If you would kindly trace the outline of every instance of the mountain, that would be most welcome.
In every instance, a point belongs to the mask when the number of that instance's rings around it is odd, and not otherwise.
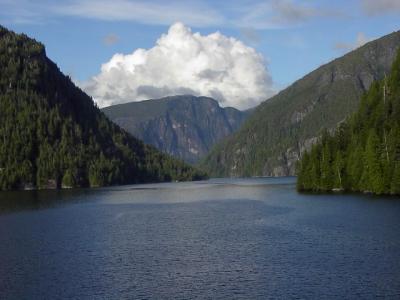
[[[249,113],[240,111],[234,108],[221,108],[216,100],[206,97],[198,97],[187,95],[181,95],[152,100],[116,105],[101,110],[114,122],[138,138],[164,152],[191,163],[195,163],[206,155],[214,144],[236,131],[243,122]]]
[[[368,89],[374,80],[382,79],[386,73],[390,73],[390,68],[400,44],[400,32],[395,32],[371,42],[333,61],[318,68],[257,107],[253,113],[244,123],[238,131],[229,138],[215,146],[200,165],[213,176],[253,176],[262,175],[273,176],[294,175],[296,163],[302,153],[315,143],[324,128],[331,130],[357,109],[361,97]]]
[[[358,111],[345,122],[341,124],[332,136],[328,133],[324,134],[320,142],[313,146],[310,152],[305,152],[299,163],[299,169],[297,186],[299,190],[325,191],[342,190],[372,192],[378,194],[400,194],[400,52],[399,50],[391,72],[390,76],[372,84],[367,94],[363,96]]]
[[[182,162],[161,153],[128,134],[110,121],[94,104],[91,98],[74,85],[69,77],[63,75],[55,64],[46,57],[44,46],[23,34],[18,35],[0,26],[0,190],[23,188],[47,188],[89,186],[100,186],[141,182],[176,180],[187,180],[201,178],[202,174]]]

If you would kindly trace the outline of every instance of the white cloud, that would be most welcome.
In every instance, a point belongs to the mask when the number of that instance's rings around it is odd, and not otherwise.
[[[137,0],[115,0],[111,1],[107,0],[73,0],[63,4],[55,5],[52,9],[56,14],[96,19],[108,21],[132,21],[144,24],[169,25],[179,20],[190,24],[194,26],[209,26],[220,25],[224,18],[220,13],[203,3],[195,1],[163,1],[157,0],[153,1]]]
[[[359,32],[356,37],[355,41],[351,43],[339,42],[336,43],[334,47],[334,48],[338,50],[349,51],[356,49],[362,46],[373,39],[372,38],[368,38],[363,32]]]
[[[235,38],[227,37],[218,32],[206,36],[193,32],[181,23],[176,23],[169,28],[168,33],[161,36],[152,49],[137,49],[131,54],[115,54],[110,60],[102,65],[100,73],[80,86],[93,97],[100,107],[121,103],[162,97],[170,95],[185,94],[203,95],[212,97],[219,101],[222,106],[231,106],[243,109],[251,107],[266,99],[273,94],[271,78],[267,71],[263,57],[253,49]]]
[[[398,0],[361,0],[362,7],[364,11],[367,15],[373,16],[376,15],[385,14],[400,13],[400,1]]]
[[[23,22],[28,23],[46,23],[59,17],[64,16],[113,22],[122,21],[153,25],[169,25],[175,22],[180,21],[191,26],[202,27],[211,27],[220,26],[238,28],[268,29],[298,26],[319,17],[334,17],[343,16],[343,13],[326,6],[316,5],[315,2],[304,0],[238,0],[232,1],[226,6],[203,0],[154,0],[150,1],[142,0],[66,0],[62,1],[42,0],[0,0],[0,20],[13,23]],[[373,0],[363,0],[369,3]]]
[[[61,16],[65,16],[106,21],[126,21],[154,25],[169,25],[179,20],[198,27],[213,26],[221,25],[226,21],[224,16],[205,2],[200,0],[189,0],[185,1],[179,0],[166,1],[162,0],[154,0],[150,1],[142,0],[66,0],[62,1],[44,0],[0,0],[0,20],[7,23],[46,23]]]

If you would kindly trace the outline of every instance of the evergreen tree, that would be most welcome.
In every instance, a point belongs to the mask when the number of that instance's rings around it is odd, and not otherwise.
[[[384,185],[382,168],[380,162],[380,155],[378,151],[379,149],[379,139],[375,131],[375,129],[371,129],[368,138],[365,152],[366,164],[367,173],[366,174],[367,177],[366,180],[368,187],[370,187],[373,192],[380,194],[384,192]]]
[[[333,188],[339,189],[343,189],[345,184],[344,173],[345,162],[343,158],[343,154],[339,151],[337,151],[336,156],[333,162],[333,173],[334,175]]]
[[[362,97],[358,111],[345,122],[341,124],[333,135],[324,133],[318,144],[314,146],[309,154],[304,154],[298,165],[298,190],[328,191],[337,188],[355,191],[367,191],[379,194],[400,194],[400,170],[400,77],[400,50],[393,64],[391,74],[383,80],[372,84],[368,92]]]
[[[400,194],[400,162],[396,162],[393,173],[390,188],[390,193],[393,194]]]
[[[159,152],[154,148],[146,145],[128,134],[112,122],[94,105],[93,100],[73,84],[69,77],[63,75],[55,64],[46,57],[44,46],[24,35],[19,35],[0,27],[0,190],[5,190],[29,187],[46,188],[96,186],[142,182],[176,180],[188,180],[204,178],[204,174],[178,160],[172,158]]]

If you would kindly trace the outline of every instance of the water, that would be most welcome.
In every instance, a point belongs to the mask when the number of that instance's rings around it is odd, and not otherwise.
[[[295,178],[261,179],[214,180],[203,182],[140,185],[87,190],[0,193],[0,299],[242,299],[311,298],[324,299],[375,298],[400,299],[400,199],[360,195],[302,195],[295,193]]]

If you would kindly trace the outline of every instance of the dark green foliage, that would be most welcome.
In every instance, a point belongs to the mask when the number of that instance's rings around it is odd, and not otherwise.
[[[63,75],[54,63],[46,57],[44,46],[24,35],[18,35],[0,26],[0,190],[30,187],[45,188],[89,186],[100,186],[141,182],[198,179],[204,176],[182,162],[160,153],[153,148],[132,137],[113,123],[94,105],[92,100],[71,82],[70,78]]]
[[[372,84],[368,92],[363,97],[358,111],[339,127],[333,135],[325,134],[318,144],[314,145],[310,152],[304,154],[298,166],[298,179],[297,186],[300,191],[306,190],[317,191],[329,191],[335,189],[343,189],[353,191],[366,191],[378,194],[400,194],[400,54],[400,50],[393,64],[390,76]]]
[[[331,62],[320,67],[299,80],[270,99],[259,105],[254,112],[243,124],[239,130],[223,142],[216,145],[202,163],[202,167],[213,176],[279,176],[295,174],[295,163],[303,151],[309,148],[312,142],[321,135],[321,128],[334,129],[346,118],[357,110],[361,97],[367,90],[374,80],[383,78],[385,74],[389,72],[395,56],[396,51],[400,45],[400,32],[396,32],[369,43]]]
[[[394,167],[391,183],[390,188],[390,192],[393,194],[400,194],[400,162],[397,162]]]

